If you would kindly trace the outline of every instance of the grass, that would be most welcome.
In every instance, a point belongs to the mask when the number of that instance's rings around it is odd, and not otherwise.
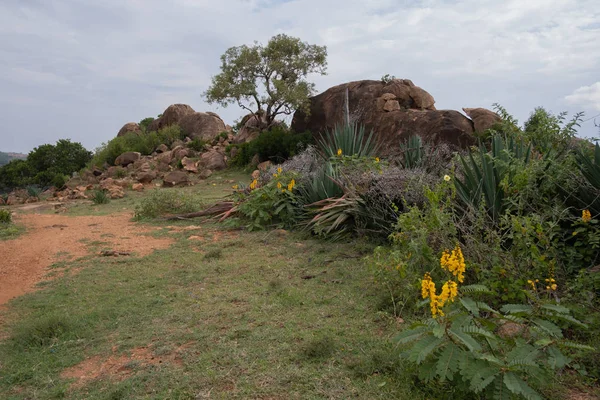
[[[205,241],[189,240],[194,231],[160,232],[177,240],[171,247],[142,258],[89,257],[78,261],[69,261],[65,273],[45,284],[43,289],[13,300],[1,316],[7,323],[0,327],[0,337],[7,337],[0,345],[0,399],[198,399],[259,398],[282,399],[377,398],[423,399],[432,397],[417,387],[404,369],[390,339],[398,330],[397,321],[376,311],[381,294],[372,289],[372,278],[361,260],[362,243],[335,244],[308,239],[291,234],[281,236],[237,231],[223,231],[223,227],[203,223],[201,233]],[[93,356],[103,360],[127,354],[145,346],[154,357],[166,359],[161,364],[129,359],[123,367],[130,372],[124,380],[110,374],[73,386],[73,380],[61,376],[62,372]],[[204,187],[198,186],[179,190],[195,190],[205,195],[208,203],[227,193],[227,178],[217,178]],[[135,202],[122,199],[106,204],[109,209],[131,212]],[[89,203],[77,207],[78,214],[99,212]],[[197,222],[182,221],[156,224],[185,226]]]
[[[16,238],[25,232],[25,227],[19,224],[11,223],[0,223],[0,240],[10,240]]]

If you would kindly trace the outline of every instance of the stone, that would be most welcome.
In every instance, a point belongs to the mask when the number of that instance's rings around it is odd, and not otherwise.
[[[199,112],[195,112],[184,117],[179,121],[179,125],[184,133],[191,138],[207,141],[211,141],[221,132],[226,131],[226,127],[222,119],[217,114],[210,112],[205,113]]]
[[[161,164],[167,164],[167,165],[171,163],[173,159],[173,155],[172,151],[169,150],[157,155],[156,160],[157,161]]]
[[[230,150],[230,157],[233,159],[238,154],[239,150],[237,147],[232,147]]]
[[[501,117],[497,114],[492,111],[488,110],[484,108],[463,108],[463,110],[467,115],[473,122],[475,131],[480,133],[485,131],[491,128],[502,121]]]
[[[158,154],[167,152],[169,149],[167,148],[169,147],[164,144],[160,144],[156,149],[156,153],[158,153]]]
[[[125,195],[123,188],[119,186],[114,185],[106,188],[106,192],[107,191],[110,198],[113,199],[123,198]]]
[[[401,151],[400,144],[414,134],[420,135],[424,141],[434,143],[446,143],[455,148],[465,148],[475,143],[473,122],[459,111],[449,110],[435,110],[433,96],[406,79],[395,79],[387,83],[381,81],[367,80],[351,82],[335,86],[316,96],[310,98],[310,111],[308,115],[301,110],[296,111],[292,120],[291,129],[296,132],[311,131],[317,140],[322,132],[330,131],[336,126],[344,123],[344,106],[346,99],[346,90],[348,90],[349,109],[353,120],[357,123],[364,126],[367,132],[373,131],[375,140],[380,147],[378,156],[389,157],[398,156]],[[396,110],[389,112],[383,109]],[[397,97],[392,100],[391,95]]]
[[[116,158],[115,163],[116,166],[120,166],[125,167],[133,163],[141,158],[141,153],[137,152],[125,152]]]
[[[257,169],[260,171],[266,171],[272,166],[272,162],[270,161],[265,161],[258,164]]]
[[[198,168],[197,163],[196,161],[186,157],[183,157],[181,160],[182,165],[184,170],[190,172],[194,173],[198,173]]]
[[[141,183],[136,183],[131,186],[132,190],[137,191],[139,192],[144,190],[144,185]]]
[[[143,132],[138,124],[134,122],[129,122],[124,125],[119,131],[116,137],[120,137],[125,135],[129,133],[133,133],[137,135],[139,135],[143,133]]]
[[[387,100],[383,108],[383,110],[388,112],[401,110],[401,108],[399,102],[396,100]]]
[[[267,123],[266,119],[262,113],[260,116],[253,114],[248,114],[242,118],[241,127],[237,134],[232,139],[232,143],[237,144],[248,142],[257,138],[264,127],[266,127]]]
[[[199,176],[200,179],[205,179],[209,178],[212,174],[213,173],[212,170],[208,169],[203,169],[205,170],[200,171]]]
[[[172,153],[173,157],[172,161],[179,161],[183,159],[184,157],[188,157],[190,154],[190,150],[187,148],[183,146],[178,146],[174,148],[173,147]]]
[[[173,171],[166,174],[163,178],[163,186],[169,187],[180,186],[184,186],[189,184],[189,179],[187,173],[182,171]]]
[[[184,104],[173,104],[168,107],[162,114],[160,118],[156,119],[149,125],[147,130],[150,132],[155,131],[174,125],[178,124],[181,119],[187,115],[195,113],[194,109],[188,105]]]
[[[201,154],[199,163],[206,169],[215,170],[219,170],[226,169],[227,165],[224,154],[215,150],[212,150]]]
[[[254,170],[251,175],[251,176],[253,180],[258,179],[259,179],[260,175],[260,171],[258,170]]]

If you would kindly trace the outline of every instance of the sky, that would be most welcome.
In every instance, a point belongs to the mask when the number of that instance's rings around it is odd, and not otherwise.
[[[215,111],[230,125],[245,113],[237,107],[222,108],[205,103],[202,94],[220,69],[220,57],[227,48],[257,41],[266,44],[272,36],[283,32],[309,43],[328,46],[328,75],[311,77],[319,93],[334,85],[354,80],[379,79],[386,74],[411,80],[434,96],[437,109],[488,108],[498,102],[522,123],[538,105],[556,113],[585,111],[585,120],[578,134],[583,137],[600,136],[593,117],[600,114],[600,8],[595,0],[271,0],[0,0],[0,151],[28,152],[36,146],[66,137],[92,150],[112,138],[125,123],[161,113],[171,103],[189,103],[196,111]]]

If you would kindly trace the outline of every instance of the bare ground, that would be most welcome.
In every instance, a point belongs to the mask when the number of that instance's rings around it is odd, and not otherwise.
[[[0,241],[0,306],[12,299],[33,290],[36,284],[43,279],[48,267],[54,263],[66,259],[74,259],[88,255],[91,251],[89,243],[100,243],[118,252],[129,252],[138,256],[144,256],[155,250],[168,247],[174,240],[167,238],[156,238],[144,234],[153,230],[130,222],[131,214],[115,214],[107,216],[79,216],[75,217],[53,214],[22,214],[16,213],[15,222],[26,226],[27,232],[14,240]]]

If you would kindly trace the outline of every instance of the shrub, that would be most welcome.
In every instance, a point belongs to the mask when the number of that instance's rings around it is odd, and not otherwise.
[[[151,219],[170,214],[181,213],[186,213],[199,210],[203,207],[202,201],[189,194],[176,190],[162,189],[156,189],[148,193],[136,206],[134,217],[136,220]]]
[[[203,140],[198,138],[195,138],[191,141],[187,143],[187,147],[194,150],[199,152],[204,151],[204,147],[207,143],[207,142]]]
[[[4,209],[0,209],[0,224],[11,224],[12,222],[12,214],[10,210]]]
[[[366,134],[364,126],[360,126],[357,124],[344,125],[337,125],[333,130],[322,135],[318,143],[323,155],[326,159],[343,155],[347,156],[366,157],[376,157],[379,146],[374,139],[374,134],[371,130],[370,134]]]
[[[149,132],[142,135],[138,135],[134,133],[129,133],[123,136],[114,138],[97,149],[91,163],[92,166],[102,167],[105,163],[109,165],[114,165],[114,162],[118,156],[126,152],[139,152],[143,155],[150,155],[160,145],[165,143],[168,147],[177,140],[183,140],[185,136],[181,130],[176,124],[162,129],[157,132]]]
[[[40,188],[36,186],[27,186],[26,189],[29,197],[35,198],[39,198],[39,197],[41,193],[42,192]]]
[[[302,151],[308,144],[312,143],[313,139],[311,133],[296,133],[290,132],[284,125],[277,125],[262,133],[254,140],[243,144],[238,147],[238,152],[232,161],[232,164],[241,167],[247,166],[257,153],[261,162],[269,160],[276,162],[280,162],[290,158]]]
[[[103,204],[107,204],[110,202],[110,198],[106,191],[104,190],[96,190],[92,198],[93,203],[98,205]]]

